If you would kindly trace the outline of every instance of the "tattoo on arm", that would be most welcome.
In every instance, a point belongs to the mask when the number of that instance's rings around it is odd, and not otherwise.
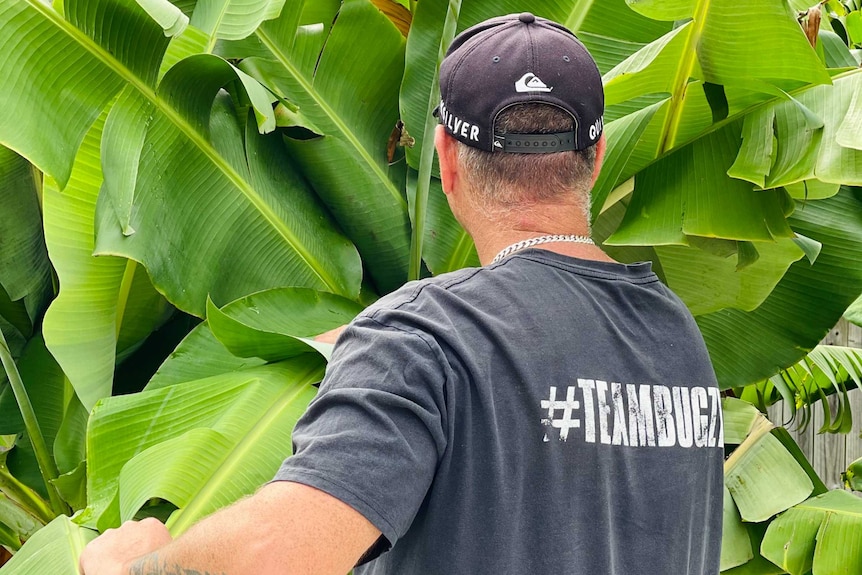
[[[160,561],[157,553],[152,553],[141,558],[134,562],[130,568],[130,575],[227,575],[223,572],[219,573],[186,568],[178,564],[168,565],[167,561]]]

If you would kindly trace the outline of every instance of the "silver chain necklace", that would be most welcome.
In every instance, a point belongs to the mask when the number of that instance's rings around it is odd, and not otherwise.
[[[576,235],[546,235],[525,240],[509,245],[497,254],[492,261],[491,264],[497,263],[512,253],[540,244],[556,242],[568,242],[584,244],[595,245],[592,239],[588,236]]]

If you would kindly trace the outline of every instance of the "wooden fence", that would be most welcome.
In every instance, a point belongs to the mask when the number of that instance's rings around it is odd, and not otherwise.
[[[828,488],[842,488],[841,474],[851,462],[862,457],[862,439],[859,434],[862,430],[862,390],[854,389],[849,392],[850,406],[853,416],[852,432],[845,434],[816,433],[823,423],[822,407],[815,404],[812,419],[804,433],[799,430],[796,422],[790,423],[790,411],[784,403],[780,402],[769,409],[769,417],[777,425],[785,425]],[[826,344],[862,348],[862,328],[842,320],[822,341]],[[830,406],[834,414],[836,405],[830,396]]]

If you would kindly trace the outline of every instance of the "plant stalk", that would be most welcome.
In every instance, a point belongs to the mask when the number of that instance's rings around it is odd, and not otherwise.
[[[0,360],[5,370],[18,405],[29,438],[33,447],[42,477],[48,493],[53,512],[57,515],[68,513],[69,509],[58,493],[52,481],[59,476],[59,472],[46,444],[31,402],[13,359],[4,335],[0,332]]]
[[[428,110],[422,143],[420,162],[416,184],[415,197],[411,210],[412,232],[408,274],[408,280],[415,280],[420,278],[421,270],[425,223],[432,170],[435,151],[434,144],[434,131],[438,121],[429,113],[439,102],[439,69],[448,47],[454,37],[462,0],[449,0],[448,9],[438,52],[438,57],[429,98]]]
[[[45,524],[49,523],[55,516],[55,514],[50,506],[36,493],[30,488],[11,475],[5,465],[0,465],[0,491],[9,498],[12,502],[25,511],[29,513]]]

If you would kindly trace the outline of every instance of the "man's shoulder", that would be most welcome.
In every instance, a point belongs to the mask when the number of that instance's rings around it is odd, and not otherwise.
[[[386,312],[398,310],[407,311],[420,307],[429,299],[439,298],[441,294],[453,291],[458,291],[459,287],[479,280],[485,268],[476,267],[461,269],[431,277],[409,282],[398,289],[382,297],[366,308],[358,317],[374,317]]]

